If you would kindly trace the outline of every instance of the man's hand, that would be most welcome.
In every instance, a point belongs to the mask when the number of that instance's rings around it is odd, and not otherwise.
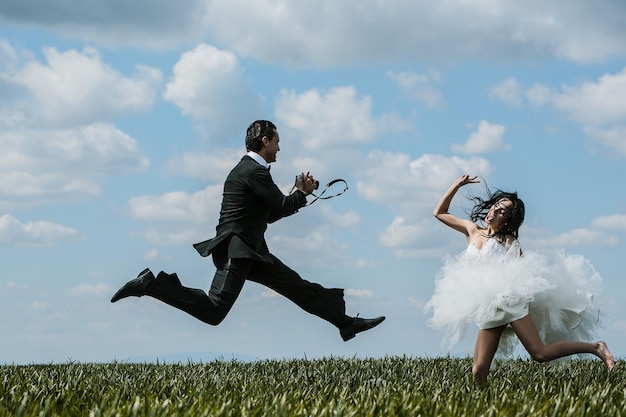
[[[312,175],[308,171],[306,174],[302,173],[296,180],[296,188],[301,191],[305,193],[308,197],[316,188],[316,182]]]

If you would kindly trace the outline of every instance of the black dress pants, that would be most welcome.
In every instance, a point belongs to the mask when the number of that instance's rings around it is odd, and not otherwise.
[[[208,294],[202,290],[182,286],[176,274],[159,273],[153,285],[149,290],[149,295],[185,312],[210,325],[217,325],[223,321],[238,297],[247,279],[263,285],[286,297],[304,310],[323,319],[340,328],[350,324],[352,319],[345,314],[345,302],[343,298],[343,289],[333,288],[329,289],[301,278],[299,274],[284,264],[276,256],[270,255],[274,262],[270,263],[244,258],[233,258],[222,260],[214,256],[214,262],[217,268]]]

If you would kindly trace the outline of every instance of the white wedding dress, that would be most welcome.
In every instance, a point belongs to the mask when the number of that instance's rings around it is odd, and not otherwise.
[[[542,339],[546,343],[562,340],[572,340],[589,341],[599,324],[599,309],[597,304],[601,299],[602,279],[588,260],[581,255],[569,254],[562,250],[553,251],[549,253],[525,252],[521,257],[519,243],[506,247],[495,239],[488,239],[481,250],[470,244],[464,252],[456,256],[449,256],[444,259],[444,264],[436,280],[434,294],[425,307],[426,312],[433,311],[428,324],[444,333],[443,343],[449,348],[461,340],[469,323],[475,323],[481,330],[508,324],[529,314],[533,320]],[[508,326],[499,343],[498,354],[511,354],[519,341]]]

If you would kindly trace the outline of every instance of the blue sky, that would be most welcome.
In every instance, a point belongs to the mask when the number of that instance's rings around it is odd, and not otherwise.
[[[463,236],[439,224],[431,214],[441,195],[462,172],[481,176],[491,186],[520,193],[528,213],[519,237],[524,251],[558,247],[590,258],[605,282],[603,326],[598,333],[620,358],[626,350],[623,261],[626,235],[626,42],[626,5],[621,1],[365,1],[188,0],[174,4],[167,1],[27,1],[0,3],[0,258],[3,267],[0,276],[0,363],[33,363],[178,358],[286,358],[468,355],[472,353],[474,329],[450,352],[440,345],[441,334],[429,328],[424,310],[443,256],[464,250]],[[207,289],[214,272],[212,262],[197,255],[191,244],[214,235],[224,177],[244,152],[245,128],[259,117],[274,120],[281,135],[281,149],[271,174],[286,194],[297,172],[311,171],[322,184],[343,177],[350,187],[342,196],[304,208],[298,214],[270,226],[266,235],[271,251],[307,279],[331,287],[345,287],[348,314],[388,317],[381,326],[344,344],[336,329],[255,283],[248,283],[227,319],[219,327],[211,327],[148,297],[109,303],[116,289],[146,267],[178,273],[185,285]],[[460,193],[451,209],[461,216],[470,203]],[[470,191],[481,194],[484,185],[473,185]]]

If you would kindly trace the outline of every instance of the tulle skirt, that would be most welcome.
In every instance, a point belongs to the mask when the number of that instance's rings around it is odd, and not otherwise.
[[[488,256],[467,256],[467,251],[457,256],[448,256],[436,280],[434,294],[425,307],[426,313],[433,311],[428,324],[444,333],[443,343],[448,349],[459,342],[466,332],[468,324],[475,323],[481,330],[508,324],[529,314],[544,342],[549,343],[560,340],[590,340],[599,325],[599,304],[602,298],[602,279],[590,262],[581,255],[569,254],[561,249],[549,252],[529,252],[520,257],[495,254]],[[498,354],[511,354],[519,342],[509,327],[503,334],[498,350]]]

